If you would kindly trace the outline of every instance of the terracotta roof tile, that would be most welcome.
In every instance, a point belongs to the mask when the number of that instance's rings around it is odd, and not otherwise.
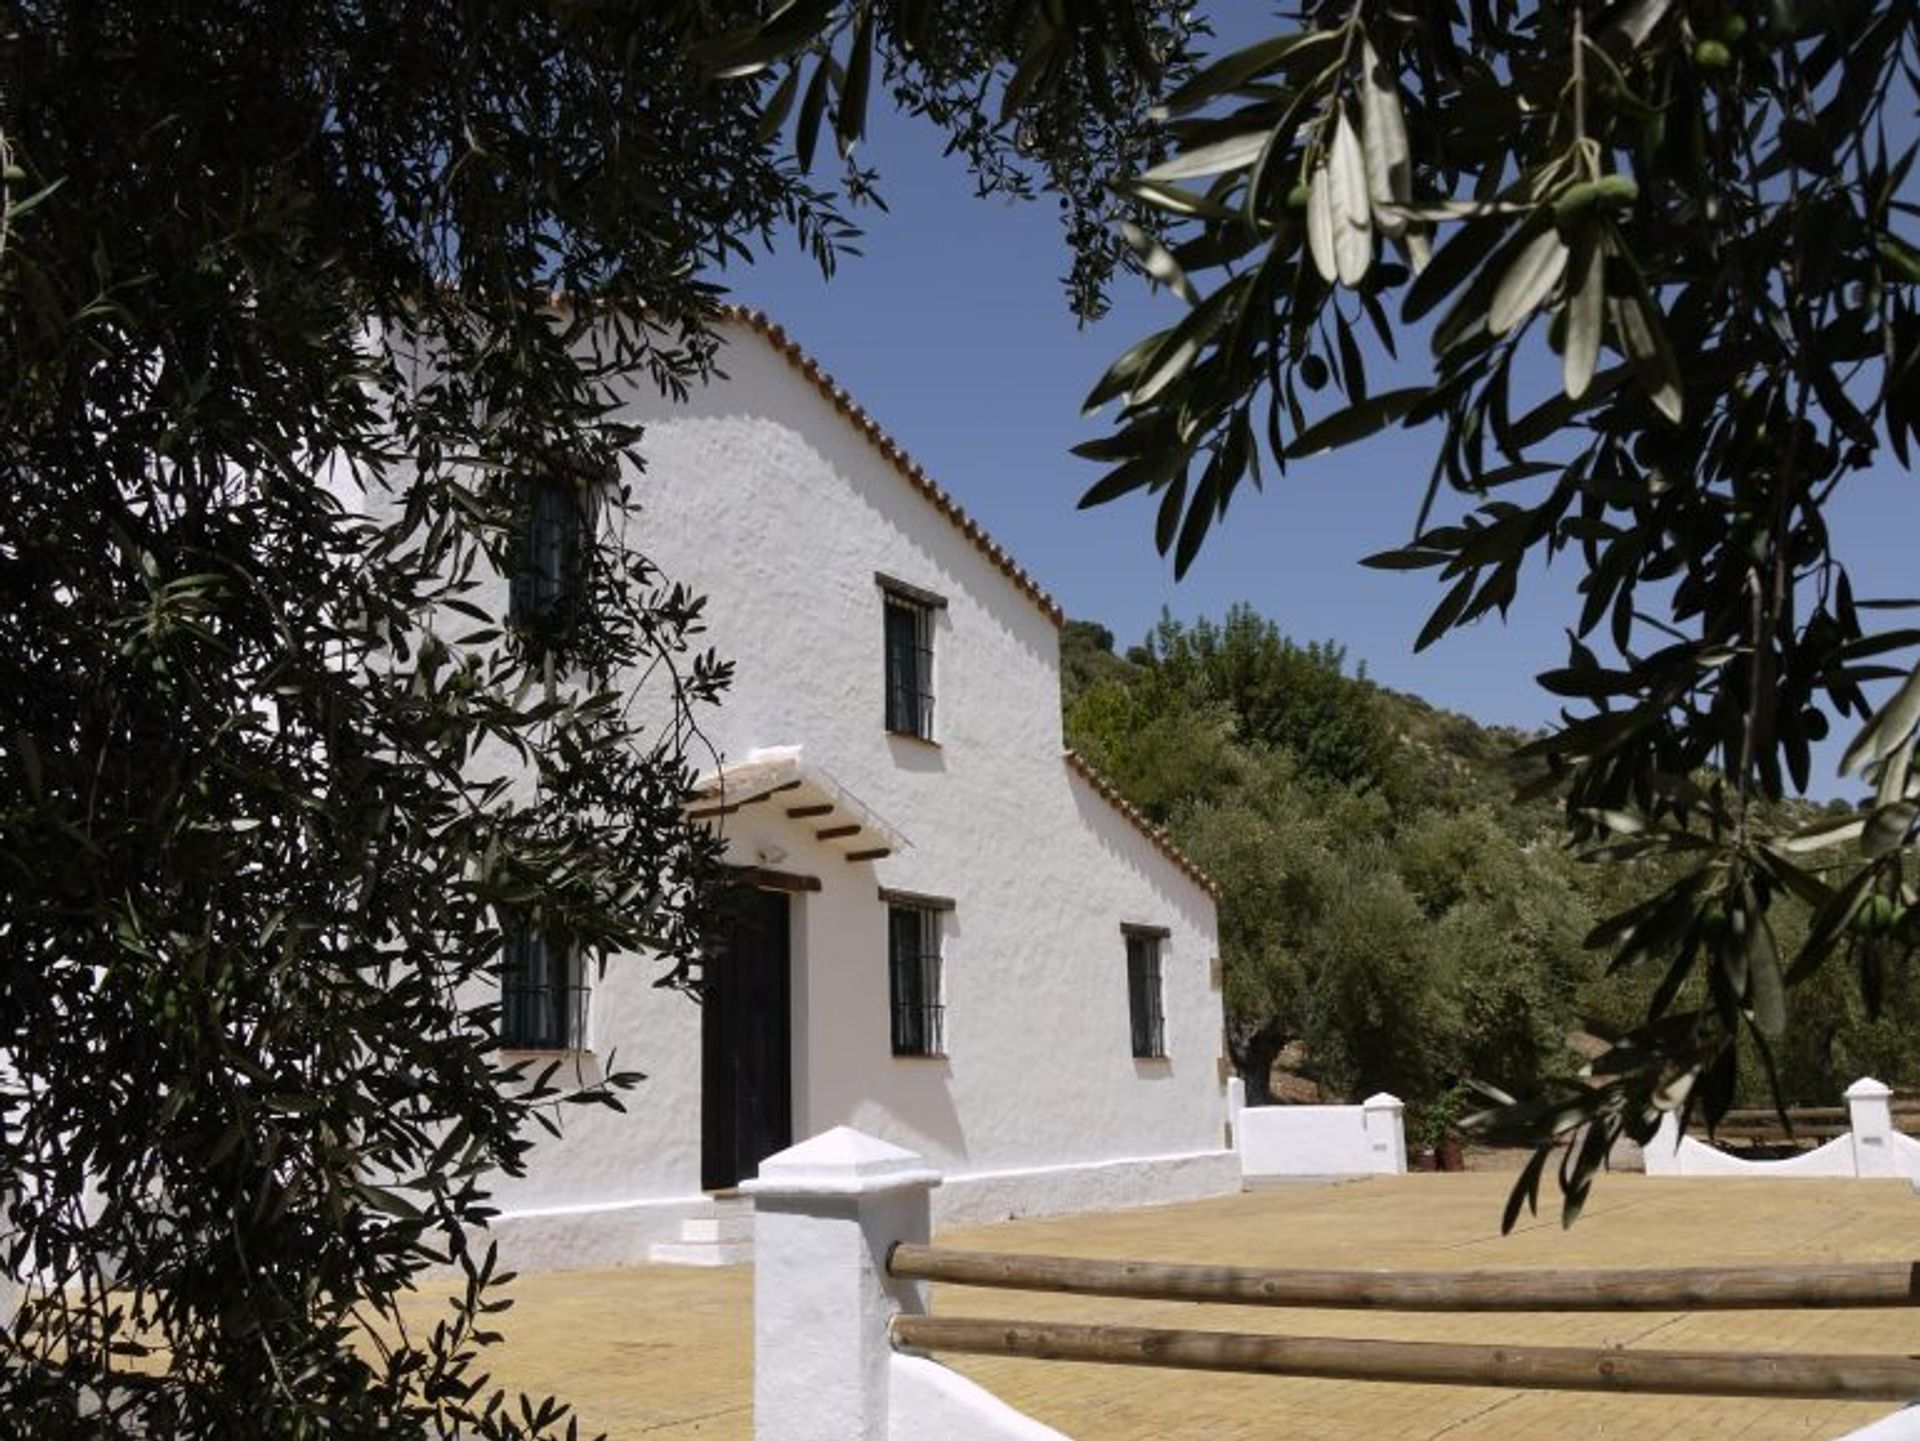
[[[1164,830],[1154,824],[1119,791],[1117,787],[1074,749],[1064,751],[1064,758],[1070,767],[1079,774],[1110,804],[1186,874],[1217,900],[1221,893],[1218,883],[1176,845]]]
[[[1058,626],[1064,623],[1064,612],[1058,603],[927,473],[785,330],[762,312],[739,306],[724,306],[721,315],[745,325],[760,335],[812,384],[833,407],[848,418],[862,431],[882,455],[916,490],[926,498]]]

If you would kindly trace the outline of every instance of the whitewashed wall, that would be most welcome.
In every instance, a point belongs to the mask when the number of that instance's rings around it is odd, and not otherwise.
[[[1401,1100],[1387,1093],[1377,1093],[1358,1105],[1274,1105],[1247,1107],[1243,1082],[1236,1076],[1228,1082],[1227,1101],[1232,1134],[1246,1180],[1403,1174],[1408,1167]]]
[[[794,1135],[847,1123],[921,1153],[948,1175],[934,1212],[942,1220],[1173,1200],[1238,1188],[1238,1162],[1224,1141],[1221,998],[1209,981],[1217,946],[1213,900],[1063,760],[1053,621],[762,338],[739,326],[721,362],[732,377],[677,408],[637,390],[631,416],[646,421],[638,548],[710,601],[711,643],[737,666],[727,702],[704,718],[716,756],[732,765],[759,748],[794,745],[911,841],[910,848],[878,862],[851,864],[771,804],[726,818],[733,857],[820,877],[820,891],[794,896]],[[649,1074],[624,1114],[572,1109],[561,1140],[540,1139],[529,1175],[499,1189],[522,1264],[596,1264],[638,1256],[699,1204],[699,1012],[689,1000],[653,989],[657,963],[623,956],[594,989],[590,1067],[614,1060]],[[883,886],[953,898],[943,929],[947,1058],[891,1056]],[[936,746],[884,730],[882,600],[876,571],[946,597],[935,631]],[[1122,923],[1162,927],[1167,1059],[1132,1058]]]
[[[1658,1134],[1643,1150],[1646,1174],[1668,1176],[1788,1177],[1903,1177],[1920,1186],[1920,1142],[1894,1129],[1891,1117],[1891,1088],[1871,1077],[1858,1080],[1844,1094],[1849,1113],[1849,1131],[1810,1151],[1783,1159],[1760,1161],[1741,1158],[1681,1132],[1675,1113],[1664,1114]]]

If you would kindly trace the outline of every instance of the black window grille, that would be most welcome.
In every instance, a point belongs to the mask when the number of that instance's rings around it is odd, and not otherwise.
[[[940,945],[940,912],[916,906],[894,905],[889,908],[889,959],[893,1054],[898,1055],[943,1055],[945,1050]]]
[[[527,926],[508,928],[501,972],[502,991],[501,1044],[514,1049],[572,1050],[586,1048],[587,987],[578,950]]]
[[[558,472],[523,481],[520,493],[520,525],[509,592],[509,622],[524,633],[548,640],[562,639],[577,627],[587,611],[593,516],[593,489],[571,475]]]
[[[886,727],[888,731],[931,740],[933,735],[933,607],[890,592],[885,596],[885,663]]]
[[[1126,935],[1128,980],[1131,1022],[1132,1054],[1137,1058],[1160,1058],[1166,1055],[1165,1047],[1160,937],[1129,931]]]

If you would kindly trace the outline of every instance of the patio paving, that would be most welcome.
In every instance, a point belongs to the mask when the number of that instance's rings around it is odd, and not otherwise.
[[[1474,1173],[1381,1178],[1337,1185],[1282,1187],[1173,1207],[952,1229],[938,1242],[981,1249],[1259,1265],[1524,1268],[1897,1260],[1920,1255],[1920,1201],[1906,1182],[1602,1178],[1580,1223],[1563,1233],[1554,1214],[1525,1219],[1510,1237],[1497,1235],[1509,1175]],[[1292,1441],[1627,1441],[1805,1441],[1836,1436],[1892,1409],[1872,1404],[1624,1396],[1301,1380],[957,1356],[951,1363],[1019,1408],[1084,1441],[1285,1437]],[[514,1283],[495,1375],[507,1386],[562,1392],[577,1405],[583,1428],[616,1438],[745,1438],[751,1435],[751,1271],[638,1268],[525,1277]],[[935,1312],[1305,1334],[1697,1349],[1920,1353],[1920,1310],[1451,1316],[1365,1312],[1288,1311],[1107,1300],[935,1287]]]

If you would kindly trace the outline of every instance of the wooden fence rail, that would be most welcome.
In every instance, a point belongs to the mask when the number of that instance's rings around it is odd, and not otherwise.
[[[894,1345],[926,1351],[1352,1380],[1645,1393],[1899,1402],[1920,1396],[1920,1360],[1895,1356],[1643,1351],[1603,1348],[1385,1341],[900,1315],[890,1323]]]
[[[1779,1110],[1769,1107],[1729,1109],[1713,1129],[1712,1136],[1716,1141],[1770,1144],[1817,1142],[1849,1134],[1851,1123],[1851,1109],[1845,1106],[1821,1107],[1788,1107],[1784,1124]],[[1895,1129],[1911,1134],[1920,1133],[1920,1100],[1897,1096],[1892,1102],[1890,1112]],[[1704,1137],[1709,1134],[1703,1119],[1696,1117],[1688,1133]]]
[[[1459,1312],[1733,1310],[1737,1309],[1902,1307],[1920,1305],[1920,1262],[1637,1270],[1401,1272],[1219,1266],[966,1251],[902,1243],[889,1253],[888,1269],[895,1277],[981,1287],[1143,1299],[1292,1307]]]

